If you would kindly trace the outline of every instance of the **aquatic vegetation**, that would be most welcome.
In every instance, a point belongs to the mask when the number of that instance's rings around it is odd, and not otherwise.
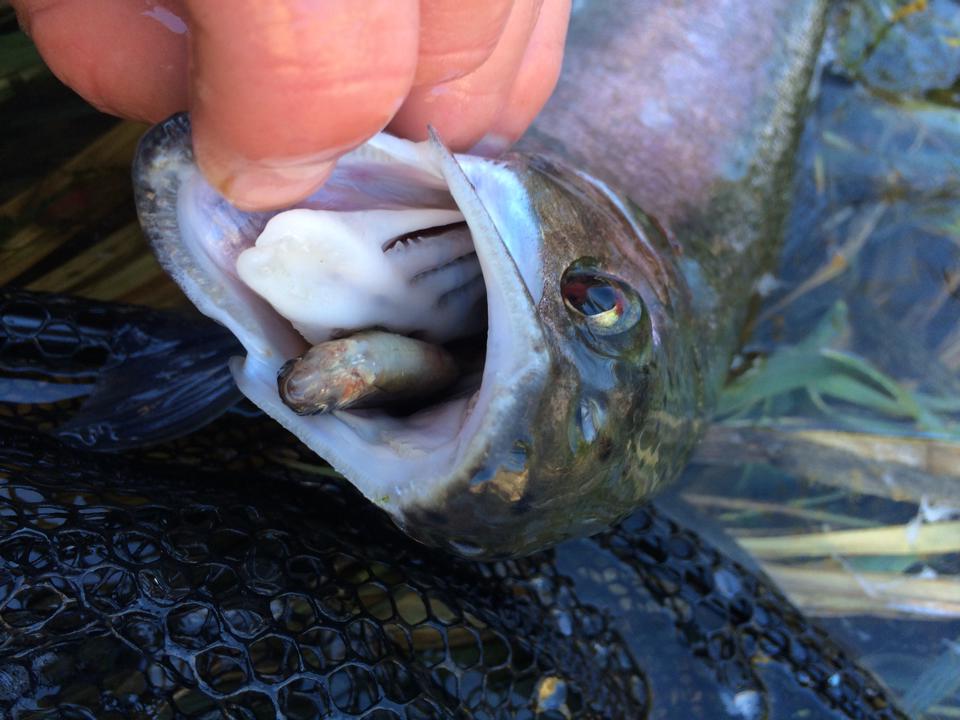
[[[954,0],[861,0],[843,3],[837,14],[836,23],[838,60],[843,67],[865,86],[895,96],[926,98],[932,101],[960,107],[960,17]]]
[[[690,474],[682,495],[722,520],[794,599],[840,632],[855,626],[864,658],[896,687],[909,690],[911,712],[931,718],[955,717],[960,704],[955,685],[942,680],[951,660],[941,641],[960,632],[960,580],[956,560],[960,543],[958,472],[960,465],[960,274],[960,125],[954,86],[959,76],[956,3],[864,1],[840,4],[832,31],[833,62],[825,68],[815,109],[802,140],[786,249],[775,280],[771,277],[749,341],[721,400],[722,417],[701,448],[702,467]]]

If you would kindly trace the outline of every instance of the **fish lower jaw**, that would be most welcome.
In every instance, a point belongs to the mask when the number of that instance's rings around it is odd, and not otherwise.
[[[544,383],[531,359],[539,356],[514,347],[516,351],[488,358],[480,388],[466,395],[441,400],[410,415],[400,418],[380,409],[342,410],[327,414],[303,417],[284,405],[276,391],[276,364],[250,358],[233,360],[232,371],[241,391],[355,485],[367,498],[399,518],[410,507],[427,508],[442,506],[446,494],[469,479],[469,469],[498,455],[504,440],[498,428],[511,425],[511,418],[526,413],[531,391]]]

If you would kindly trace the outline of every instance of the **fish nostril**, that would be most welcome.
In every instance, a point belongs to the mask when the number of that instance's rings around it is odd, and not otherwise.
[[[596,440],[605,423],[606,417],[606,413],[604,408],[600,402],[594,398],[585,397],[581,399],[576,412],[576,418],[580,433],[586,443],[592,443]]]

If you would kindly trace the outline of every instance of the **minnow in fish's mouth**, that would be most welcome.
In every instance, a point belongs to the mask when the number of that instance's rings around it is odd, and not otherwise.
[[[176,116],[151,131],[141,144],[134,171],[140,220],[162,264],[201,311],[229,328],[248,351],[231,365],[241,392],[328,461],[413,536],[471,555],[523,554],[566,537],[600,529],[643,499],[662,478],[644,455],[648,442],[663,445],[660,437],[634,438],[630,435],[666,394],[649,371],[669,319],[661,267],[629,268],[638,256],[654,258],[659,250],[604,186],[535,158],[512,156],[500,161],[450,154],[435,135],[423,144],[380,135],[342,159],[324,187],[294,208],[280,213],[242,213],[207,185],[193,161],[188,117]],[[403,416],[370,402],[308,415],[278,392],[278,374],[290,360],[327,341],[373,330],[444,344],[477,333],[486,343],[479,386],[445,391]]]

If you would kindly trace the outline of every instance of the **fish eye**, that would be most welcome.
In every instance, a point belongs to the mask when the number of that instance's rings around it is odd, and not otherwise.
[[[565,272],[561,282],[561,292],[566,309],[575,319],[585,322],[593,332],[605,335],[621,333],[636,325],[643,315],[643,304],[637,293],[623,281],[613,275],[597,270],[574,265]]]

